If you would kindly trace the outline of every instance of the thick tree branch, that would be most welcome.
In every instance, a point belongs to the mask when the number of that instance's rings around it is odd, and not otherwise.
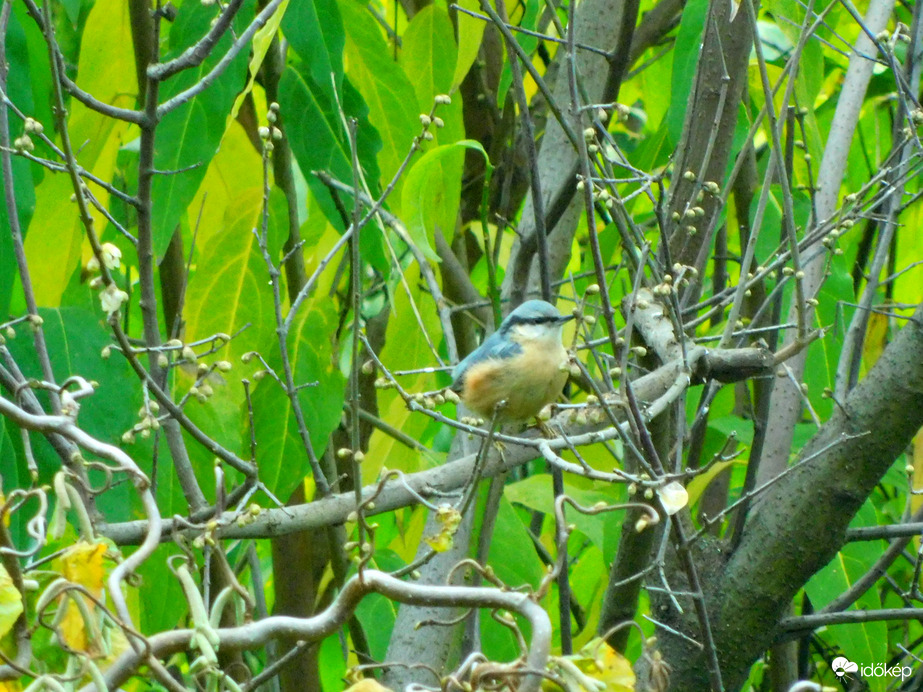
[[[739,546],[720,577],[708,587],[720,660],[729,688],[736,688],[744,679],[752,661],[773,642],[776,630],[772,623],[779,623],[795,593],[836,554],[846,540],[847,525],[880,480],[923,423],[923,362],[918,355],[923,351],[923,304],[884,352],[877,363],[800,453],[800,458],[808,458],[825,449],[810,463],[802,465],[773,486],[754,507]],[[690,648],[686,641],[663,633],[660,643],[666,660],[674,669],[675,690],[707,689],[706,668],[700,652]]]

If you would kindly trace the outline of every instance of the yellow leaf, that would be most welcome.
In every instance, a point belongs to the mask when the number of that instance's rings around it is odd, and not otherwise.
[[[707,471],[693,478],[689,483],[686,489],[689,496],[689,504],[691,505],[698,501],[698,500],[708,485],[723,471],[736,463],[745,463],[739,460],[730,460],[718,462],[710,466]]]
[[[101,598],[105,576],[103,565],[103,557],[108,545],[101,542],[91,544],[80,541],[65,552],[57,562],[61,573],[67,580],[85,587],[89,593],[97,598]],[[60,623],[60,630],[65,641],[71,648],[97,655],[102,654],[97,645],[99,638],[95,615],[97,610],[95,604],[78,593],[74,592],[61,598],[66,598],[66,612]],[[82,612],[75,600],[79,598],[86,604],[86,613]]]
[[[373,679],[362,679],[344,690],[344,692],[393,692],[390,688],[385,687],[375,680]]]
[[[87,588],[94,596],[101,597],[104,581],[103,557],[108,545],[102,542],[92,543],[81,541],[65,551],[59,559],[62,576]]]
[[[452,534],[444,530],[434,536],[424,538],[425,542],[436,552],[440,553],[445,552],[452,548],[454,542]]]
[[[22,598],[20,593],[13,583],[12,579],[9,575],[4,566],[0,564],[0,638],[8,633],[23,610]]]
[[[635,677],[632,665],[626,658],[610,647],[600,638],[595,638],[585,645],[576,656],[568,657],[579,670],[594,680],[605,683],[605,692],[633,692],[635,685]]]
[[[869,317],[865,340],[863,344],[863,359],[865,368],[870,369],[878,359],[887,344],[889,329],[889,316],[874,312],[872,312]]]

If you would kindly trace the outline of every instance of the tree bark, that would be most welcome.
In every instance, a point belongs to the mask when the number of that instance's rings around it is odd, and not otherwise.
[[[770,487],[752,510],[739,546],[730,557],[719,578],[707,584],[706,594],[718,656],[727,689],[736,689],[742,684],[753,661],[775,641],[776,627],[799,588],[831,560],[844,543],[849,522],[923,423],[923,304],[865,377],[801,452],[796,468]],[[672,669],[672,690],[708,690],[706,655],[682,639],[664,632],[659,635],[659,649]],[[698,640],[696,624],[684,619],[682,629]]]

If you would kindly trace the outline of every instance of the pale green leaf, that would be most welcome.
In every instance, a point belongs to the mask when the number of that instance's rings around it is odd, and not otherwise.
[[[351,0],[344,0],[340,6],[347,34],[345,51],[348,76],[363,98],[369,109],[369,120],[379,134],[382,144],[378,159],[382,180],[389,181],[393,178],[409,151],[413,140],[420,132],[419,115],[421,111],[413,85],[402,69],[393,59],[393,52],[386,42],[380,29],[364,4]],[[398,182],[390,199],[393,205],[400,199],[400,191],[403,181]]]
[[[247,325],[251,325],[221,351],[221,357],[236,362],[242,354],[260,346],[266,334],[272,334],[274,324],[272,294],[268,281],[268,272],[254,233],[260,214],[262,194],[258,188],[242,191],[239,198],[227,209],[222,230],[212,236],[209,242],[202,248],[196,271],[190,281],[184,314],[186,319],[186,340],[192,341],[209,337],[217,333],[232,334]]]
[[[3,565],[0,565],[0,637],[4,636],[11,630],[13,625],[19,616],[23,611],[22,596],[13,583],[12,579]]]
[[[238,95],[232,108],[231,117],[237,119],[238,112],[246,97],[252,90],[256,77],[285,14],[290,0],[283,0],[267,23],[256,32],[251,45],[252,49],[248,67],[249,78],[245,87]]]
[[[456,88],[462,81],[477,58],[486,24],[483,20],[472,17],[462,12],[457,12],[459,42],[457,50],[457,60],[452,80],[452,88]],[[456,3],[465,9],[480,12],[480,3],[476,0],[460,0]]]
[[[414,242],[431,261],[440,261],[434,250],[434,234],[441,231],[448,239],[453,235],[461,190],[461,175],[464,165],[464,149],[473,149],[485,153],[478,142],[466,140],[455,144],[440,146],[428,152],[414,164],[407,176],[402,193],[402,207],[408,230]]]

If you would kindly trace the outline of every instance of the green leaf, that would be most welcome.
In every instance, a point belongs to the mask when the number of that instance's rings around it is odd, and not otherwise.
[[[278,30],[286,13],[290,0],[283,0],[264,26],[254,34],[248,68],[249,77],[245,88],[237,95],[232,110],[232,118],[237,119],[240,107],[251,92],[255,81],[274,39],[276,39]]]
[[[819,93],[824,79],[823,54],[821,43],[815,40],[806,40],[800,58],[800,67],[797,73],[796,84],[798,102],[802,104],[814,104],[816,98]],[[775,29],[785,35],[791,45],[795,45],[802,39],[801,32],[805,16],[805,8],[795,0],[769,0],[766,5],[776,20]],[[760,34],[764,41],[763,26],[769,22],[761,22]],[[815,10],[820,11],[819,7],[815,6]]]
[[[440,261],[434,250],[433,234],[439,231],[450,239],[454,231],[461,190],[461,182],[465,148],[481,152],[486,160],[486,154],[480,144],[470,139],[455,144],[440,146],[428,152],[412,167],[407,176],[402,193],[402,209],[409,233],[414,242],[431,261]]]
[[[214,392],[207,402],[190,401],[185,411],[199,428],[235,453],[249,455],[248,446],[240,436],[239,410],[245,403],[241,379],[250,372],[240,364],[240,355],[253,349],[268,353],[273,347],[275,322],[273,297],[268,278],[268,270],[253,231],[261,221],[262,193],[257,187],[243,192],[226,211],[224,222],[203,248],[195,273],[190,281],[186,306],[186,340],[192,341],[209,337],[217,333],[233,334],[245,329],[212,358],[230,361],[234,367],[229,372],[212,374],[207,381]],[[198,444],[189,440],[189,455],[201,484],[206,491],[212,484],[214,475],[210,470],[214,456]],[[196,381],[195,374],[179,368],[174,379],[175,398],[182,397]],[[268,243],[272,255],[278,257],[282,230],[271,222]],[[281,191],[276,190],[270,200],[270,207],[284,201]],[[284,214],[272,214],[271,219],[278,217],[286,218]]]
[[[689,497],[688,503],[690,506],[694,505],[710,483],[722,472],[730,467],[734,464],[746,464],[743,461],[731,460],[716,463],[710,467],[703,473],[694,477],[686,486]]]
[[[436,95],[448,95],[452,89],[453,69],[456,62],[456,51],[453,26],[446,11],[440,5],[430,5],[416,14],[402,38],[403,50],[400,55],[400,65],[412,82],[421,112],[428,112],[433,106]],[[439,106],[434,113],[443,120],[444,127],[431,127],[429,131],[434,135],[434,144],[450,144],[465,138],[461,92],[452,94],[452,104]]]
[[[161,258],[176,227],[196,193],[221,142],[235,98],[245,80],[248,60],[248,51],[241,51],[210,85],[193,99],[166,114],[158,127],[154,166],[159,173],[154,178],[152,190],[152,228],[155,257]],[[174,57],[205,35],[218,8],[197,3],[183,3],[170,33],[171,48],[167,57]],[[216,65],[229,48],[232,40],[226,33],[201,66],[183,72],[168,80],[161,89],[160,102],[165,101],[195,84]],[[241,31],[252,18],[255,0],[248,0],[238,13],[234,23],[236,30]]]
[[[306,73],[313,82],[326,90],[332,96],[333,83],[340,87],[343,75],[343,51],[345,40],[343,25],[338,6],[335,0],[300,0],[290,5],[283,20],[282,27],[286,38],[306,66]]]
[[[279,99],[286,118],[289,144],[296,159],[326,217],[342,231],[343,224],[330,193],[312,172],[325,171],[342,181],[352,181],[350,150],[332,102],[327,100],[327,91],[315,84],[296,69],[288,66],[279,82]]]
[[[16,12],[11,12],[6,35],[6,58],[10,65],[7,87],[10,99],[28,114],[35,111],[31,80],[34,72],[44,76],[48,69],[42,71],[41,64],[33,66],[32,62],[40,58],[47,61],[47,53],[43,56],[36,56],[25,31]],[[0,321],[9,313],[13,287],[18,275],[18,267],[15,257],[12,237],[9,231],[10,225],[3,177],[0,175],[0,228],[5,229],[0,234]],[[17,215],[22,234],[27,232],[35,204],[31,166],[21,157],[10,155],[13,171],[13,187]],[[11,141],[23,133],[22,121],[12,116],[9,120],[9,136]],[[35,25],[30,19],[28,25]],[[20,9],[18,2],[14,7]]]
[[[472,17],[462,12],[457,12],[458,35],[459,39],[457,50],[457,60],[451,84],[453,89],[460,85],[477,58],[486,24],[483,20]],[[476,0],[460,0],[456,3],[461,7],[471,11],[480,11],[480,3]]]
[[[554,516],[554,498],[551,482],[551,476],[547,474],[539,474],[505,486],[504,495],[508,501]],[[565,479],[565,493],[584,507],[590,507],[599,502],[612,503],[618,501],[614,494],[623,492],[612,487],[600,489],[592,487],[584,487]],[[598,516],[583,514],[571,507],[566,507],[567,522],[574,524],[578,530],[589,538],[602,551],[605,546],[605,525]]]
[[[369,653],[377,660],[385,660],[388,646],[397,614],[398,604],[380,594],[372,593],[362,599],[356,609],[356,614],[364,626],[369,646]],[[403,560],[392,550],[380,548],[375,551],[373,568],[389,572],[398,570],[405,566]],[[380,536],[376,532],[376,539]]]
[[[112,343],[104,323],[102,311],[92,312],[83,307],[40,309],[45,339],[56,380],[62,382],[71,375],[79,375],[88,380],[100,383],[94,394],[80,400],[79,425],[84,431],[103,442],[119,445],[121,434],[137,422],[136,413],[143,403],[140,388],[127,362],[115,351],[108,360],[101,357],[102,348]],[[119,483],[99,496],[98,505],[109,521],[122,521],[132,518],[137,496],[128,483]],[[16,340],[8,340],[7,345],[26,377],[43,378],[28,329],[24,328]],[[61,465],[61,459],[41,435],[30,435],[32,446],[38,467],[40,483],[48,483]],[[12,435],[13,448],[18,452],[13,458],[0,457],[0,476],[24,479],[28,478],[17,429]],[[148,445],[139,444],[129,452],[145,471],[149,471]],[[90,475],[94,485],[103,482],[102,475]],[[40,392],[39,399],[48,407],[47,400]]]
[[[337,323],[336,306],[330,300],[318,300],[313,306],[303,306],[294,323],[287,343],[295,385],[301,387],[298,397],[315,454],[319,457],[323,454],[327,439],[341,418],[345,387],[345,380],[333,363],[333,347],[328,337],[335,332]],[[308,472],[309,464],[289,399],[275,381],[266,376],[257,386],[253,395],[254,424],[257,438],[260,442],[257,459],[260,478],[277,497],[286,500]],[[263,350],[271,367],[282,373],[277,344]]]
[[[447,94],[451,88],[457,53],[452,25],[447,13],[443,8],[437,5],[429,5],[418,12],[413,18],[402,37],[403,50],[400,56],[400,65],[412,81],[420,108],[427,111],[435,94]]]
[[[676,46],[674,50],[670,105],[666,119],[670,138],[675,143],[679,142],[682,132],[688,104],[689,96],[694,84],[705,25],[709,7],[708,0],[690,0],[683,9],[680,25],[676,39]]]
[[[203,247],[197,265],[197,270],[190,280],[184,314],[186,318],[186,338],[190,341],[206,338],[217,333],[232,334],[249,324],[251,325],[222,350],[221,357],[236,362],[243,353],[257,349],[274,330],[274,314],[272,292],[268,284],[268,271],[253,230],[259,221],[262,199],[260,190],[252,189],[245,193],[226,211],[224,232],[213,236],[208,244]]]
[[[352,183],[352,169],[350,148],[334,103],[327,101],[327,92],[299,71],[289,67],[283,74],[279,87],[279,99],[287,119],[287,128],[290,146],[315,200],[331,224],[341,232],[345,229],[343,220],[331,193],[313,172],[323,170],[342,182]],[[378,193],[377,181],[379,177],[375,155],[380,145],[372,128],[364,117],[364,104],[348,80],[344,80],[342,97],[345,113],[358,117],[360,122],[357,146],[360,164],[373,194]],[[363,258],[387,275],[389,264],[385,257],[378,232],[361,233],[360,245]]]
[[[804,380],[807,385],[811,404],[823,421],[831,414],[835,404],[832,399],[823,397],[824,388],[834,386],[836,374],[843,342],[845,329],[833,329],[831,333],[811,344],[807,353]],[[855,309],[849,306],[856,302],[852,280],[843,257],[833,256],[829,264],[828,275],[817,296],[819,303],[815,313],[814,327],[829,327],[833,325],[849,324]]]
[[[369,107],[369,120],[381,137],[382,148],[377,157],[382,179],[389,182],[397,172],[419,130],[419,115],[421,111],[413,86],[404,71],[393,60],[392,53],[378,26],[365,5],[355,0],[344,0],[339,4],[348,36],[345,51],[347,62],[347,74]],[[391,199],[392,206],[398,199],[403,181],[398,181]]]
[[[533,547],[526,526],[515,509],[506,498],[501,499],[489,552],[489,563],[500,580],[511,588],[517,588],[526,585],[537,587],[544,573],[544,568]],[[506,627],[501,626],[493,620],[488,612],[482,611],[481,620],[483,645],[485,654],[497,660],[510,660],[518,655],[516,644]],[[486,491],[487,484],[482,484],[481,503]]]
[[[817,611],[848,589],[859,579],[865,575],[883,552],[881,545],[875,542],[859,542],[846,544],[828,565],[812,577],[804,588]],[[887,623],[873,622],[831,626],[825,634],[831,643],[850,660],[862,664],[872,664],[887,661]],[[876,610],[882,607],[876,588],[872,588],[864,593],[848,610]],[[871,526],[878,524],[872,503],[867,500],[850,526]],[[884,687],[875,685],[876,678],[870,678],[869,682],[877,690]]]
[[[540,0],[526,0],[516,4],[515,9],[510,10],[510,21],[515,25],[534,32],[540,32],[542,28],[537,25],[540,13],[544,5]],[[497,103],[502,108],[507,96],[508,91],[512,83],[512,74],[508,60],[504,60],[500,81],[497,91]],[[534,53],[539,41],[536,36],[524,33],[518,33],[516,39],[526,55]]]
[[[167,564],[169,557],[177,552],[175,546],[167,544],[157,547],[151,557],[139,566],[138,573],[142,579],[138,594],[140,601],[140,620],[142,632],[159,632],[176,628],[189,610],[179,582],[171,571]]]
[[[26,240],[26,250],[36,298],[39,305],[57,306],[71,274],[79,264],[84,231],[70,198],[74,191],[68,175],[46,175],[36,190],[35,210]],[[133,57],[115,37],[130,35],[130,22],[127,4],[119,0],[98,0],[87,18],[82,39],[77,79],[78,85],[102,101],[121,107],[134,107],[137,88]],[[119,148],[130,128],[126,123],[109,118],[91,110],[75,100],[69,104],[68,132],[81,166],[103,180],[111,180]],[[93,186],[93,193],[104,207],[108,204],[109,196],[103,189]],[[90,209],[97,228],[105,228],[106,218],[95,210]],[[51,123],[45,123],[45,131],[51,133]]]

